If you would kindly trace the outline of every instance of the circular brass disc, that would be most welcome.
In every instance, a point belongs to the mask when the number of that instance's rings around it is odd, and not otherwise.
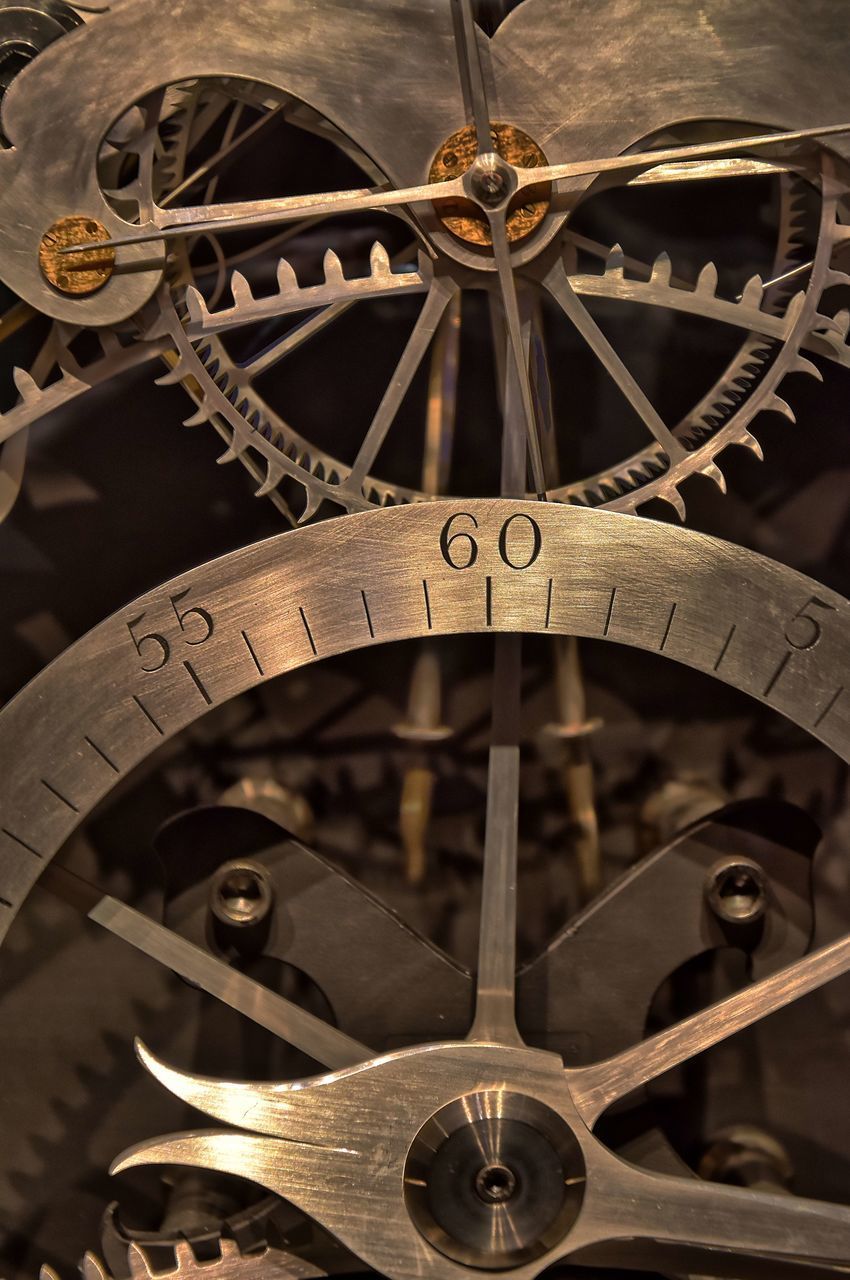
[[[115,250],[108,248],[97,248],[98,243],[109,239],[108,229],[95,218],[76,215],[63,218],[54,223],[43,236],[39,246],[39,263],[45,279],[62,294],[82,296],[91,294],[101,289],[112,276],[115,260]],[[71,255],[64,255],[59,251],[70,246],[90,242],[94,248]]]
[[[468,170],[477,155],[477,131],[473,125],[468,125],[450,135],[436,153],[429,171],[429,183],[447,181],[460,176]],[[493,243],[486,214],[471,201],[453,200],[437,207],[441,220],[448,230],[467,243],[483,246]],[[515,126],[494,121],[491,125],[491,137],[494,148],[506,161],[518,167],[531,168],[544,166],[548,163],[544,152],[530,136]],[[508,241],[514,242],[525,238],[540,225],[549,207],[551,184],[541,184],[541,188],[525,188],[517,197],[518,204],[509,211],[506,221]]]

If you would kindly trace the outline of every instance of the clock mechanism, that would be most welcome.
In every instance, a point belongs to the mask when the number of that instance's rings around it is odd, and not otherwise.
[[[253,0],[114,1],[0,0],[0,1036],[0,1272],[9,1280],[291,1280],[372,1273],[395,1280],[501,1276],[817,1278],[850,1274],[850,1119],[845,1102],[850,1000],[850,808],[850,489],[846,415],[850,317],[850,51],[839,2],[583,0]]]

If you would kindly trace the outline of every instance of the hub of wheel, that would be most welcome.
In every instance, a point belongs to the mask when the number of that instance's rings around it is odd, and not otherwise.
[[[405,1171],[405,1199],[410,1216],[423,1236],[443,1254],[468,1266],[495,1269],[518,1266],[543,1255],[571,1228],[580,1211],[585,1181],[585,1165],[579,1145],[565,1121],[543,1103],[523,1095],[495,1090],[470,1094],[443,1107],[422,1128],[411,1146]]]
[[[447,181],[461,176],[469,170],[477,157],[477,133],[474,125],[468,125],[450,135],[436,152],[429,171],[429,182]],[[437,211],[444,226],[465,243],[481,246],[493,244],[486,213],[472,201],[455,199],[438,204]],[[538,186],[526,187],[516,196],[514,205],[507,211],[506,226],[508,241],[515,242],[526,238],[541,224],[549,208],[551,191],[550,184],[542,183]],[[545,166],[548,162],[540,146],[526,133],[512,124],[494,122],[491,126],[491,139],[494,151],[511,165],[526,169]],[[492,201],[498,204],[503,196],[499,174],[492,174],[495,189],[489,192],[483,186],[476,196],[486,205]]]

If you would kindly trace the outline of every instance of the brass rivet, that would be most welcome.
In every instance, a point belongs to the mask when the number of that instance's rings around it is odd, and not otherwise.
[[[110,248],[98,248],[98,243],[109,239],[109,233],[106,227],[94,218],[76,215],[59,219],[44,233],[39,246],[39,263],[43,276],[53,288],[62,293],[73,296],[89,295],[101,289],[112,276],[115,260],[115,250]],[[60,250],[74,245],[91,243],[93,248],[71,255],[62,254]]]

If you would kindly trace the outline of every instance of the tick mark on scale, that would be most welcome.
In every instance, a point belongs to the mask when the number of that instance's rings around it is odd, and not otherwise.
[[[79,809],[49,782],[42,778],[41,783],[51,794],[74,813],[79,813]]]
[[[423,579],[422,583],[428,631],[433,629],[430,598],[429,595],[429,590],[427,580]]]
[[[716,672],[719,668],[725,657],[730,644],[736,631],[736,624],[733,624],[724,642],[719,655],[712,669]]]
[[[184,661],[183,665],[193,682],[198,691],[207,705],[212,705],[212,699],[195,669],[189,661]]]
[[[259,674],[263,676],[265,673],[260,661],[246,632],[242,629],[241,634],[246,647]]]
[[[313,655],[317,657],[317,648],[303,607],[299,606],[299,612]]]
[[[43,859],[43,855],[27,842],[7,828],[3,827],[0,830],[6,836],[36,858]]]
[[[611,591],[605,620],[602,635],[607,637],[610,627],[614,610],[615,603],[617,592],[617,587],[613,587]]]
[[[819,727],[833,709],[844,692],[844,686],[840,686],[833,695],[825,707],[818,716],[814,723],[814,727]]]
[[[375,633],[371,617],[365,590],[361,590],[360,594],[361,596],[363,607],[370,637],[374,639]]]
[[[485,580],[485,618],[487,627],[492,627],[492,577],[488,575]]]
[[[160,736],[164,736],[164,731],[152,714],[137,695],[132,695],[132,699],[142,713],[151,725]]]
[[[670,610],[661,642],[659,646],[659,651],[664,651],[668,640],[677,609],[677,602],[674,602]]]
[[[787,652],[783,657],[764,689],[763,696],[767,697],[775,687],[786,667],[791,657],[791,653]]]
[[[553,580],[550,576],[548,580],[547,589],[547,595],[545,621],[544,625],[547,630],[550,625],[553,588]]]
[[[118,767],[106,753],[103,749],[98,746],[90,737],[84,735],[84,740],[92,749],[108,766],[114,773],[121,773]]]

